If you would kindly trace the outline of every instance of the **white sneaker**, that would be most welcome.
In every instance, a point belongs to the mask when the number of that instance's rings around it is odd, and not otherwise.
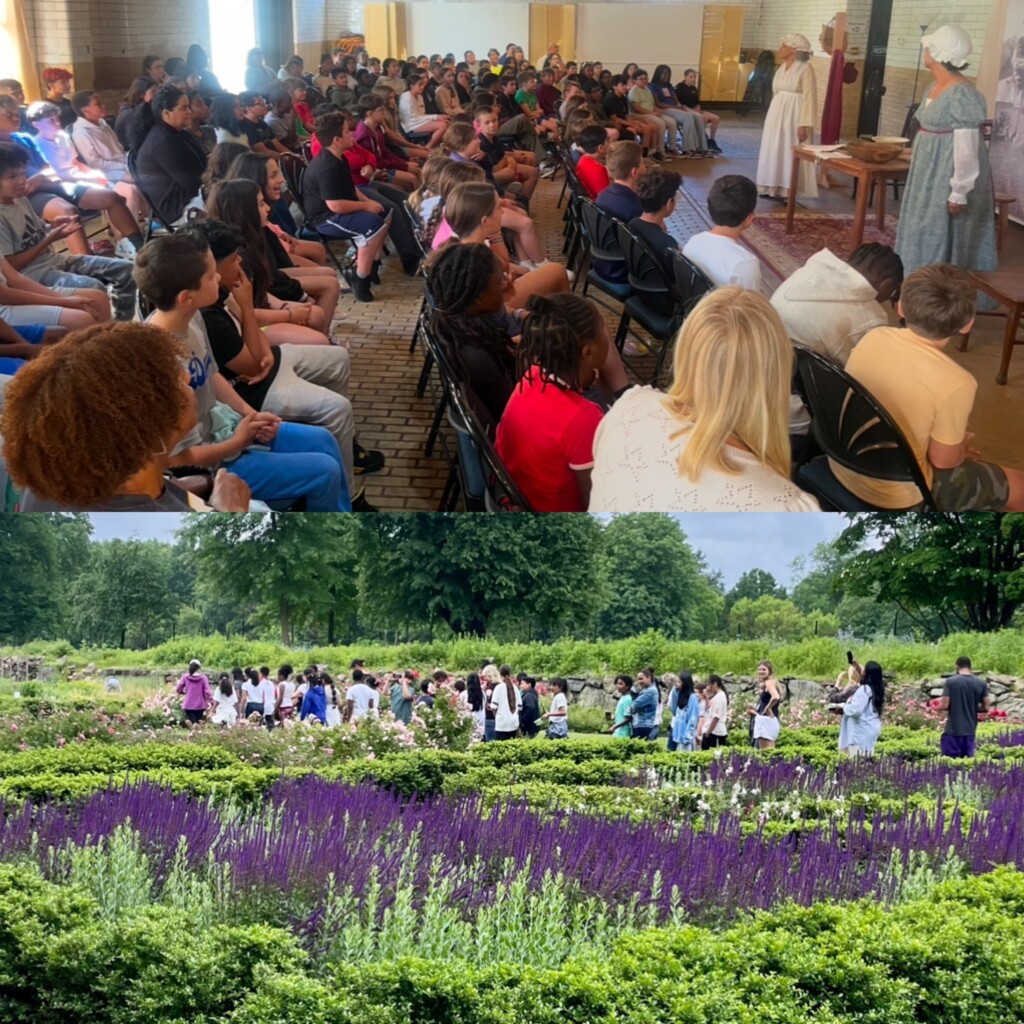
[[[543,179],[548,179],[553,177],[556,171],[556,166],[552,164],[547,165],[541,164],[539,168],[540,173],[539,176]]]
[[[136,249],[132,242],[126,238],[122,238],[117,242],[114,252],[115,257],[121,259],[133,262],[136,255]]]

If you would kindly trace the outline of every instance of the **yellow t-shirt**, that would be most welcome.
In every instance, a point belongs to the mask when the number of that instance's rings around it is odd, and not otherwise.
[[[847,372],[866,387],[902,430],[916,457],[930,487],[934,473],[926,455],[930,439],[949,445],[959,445],[964,439],[977,387],[976,379],[946,355],[935,343],[914,334],[911,330],[885,326],[870,330],[853,349],[846,367]],[[907,508],[920,502],[921,496],[913,484],[870,479],[845,469],[830,460],[832,470],[839,482],[862,500],[882,508]]]

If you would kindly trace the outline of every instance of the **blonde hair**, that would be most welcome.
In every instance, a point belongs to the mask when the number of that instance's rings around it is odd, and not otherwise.
[[[469,145],[476,137],[476,132],[472,124],[467,124],[460,122],[450,124],[441,141],[442,150],[448,155],[459,153]]]
[[[688,433],[688,441],[678,461],[679,474],[696,483],[707,468],[734,475],[740,471],[728,453],[727,440],[732,437],[748,448],[761,463],[788,479],[792,460],[788,435],[788,411],[793,359],[792,348],[778,314],[762,295],[736,286],[716,288],[702,299],[687,318],[676,339],[674,353],[674,380],[664,400],[667,410],[684,424],[672,438]]]

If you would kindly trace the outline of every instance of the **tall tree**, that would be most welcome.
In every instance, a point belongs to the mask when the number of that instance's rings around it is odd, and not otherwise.
[[[725,600],[727,609],[731,609],[733,605],[740,600],[746,598],[753,600],[765,596],[786,599],[786,593],[785,588],[779,585],[772,574],[760,568],[753,568],[743,573],[734,586],[727,592]]]
[[[128,646],[129,634],[141,645],[149,646],[169,634],[176,608],[169,586],[170,570],[170,547],[160,542],[116,539],[92,545],[89,567],[73,582],[71,593],[77,624],[83,638],[101,643],[112,643],[122,648]]]
[[[383,514],[359,519],[361,613],[393,626],[411,622],[445,623],[454,634],[486,635],[495,617],[509,614],[543,623],[547,631],[588,627],[600,602],[600,577],[598,566],[601,527],[591,516],[563,514],[482,516],[477,514]]]
[[[837,539],[840,552],[850,555],[841,572],[842,585],[851,593],[896,603],[921,630],[934,636],[963,629],[988,633],[1009,626],[1018,608],[1024,603],[1024,514],[994,513],[872,513],[860,516]]]
[[[59,632],[60,592],[62,584],[55,527],[45,515],[0,515],[0,565],[3,576],[3,598],[0,602],[0,641],[15,644],[38,638],[48,638]]]
[[[348,611],[355,596],[355,554],[351,536],[353,527],[352,516],[286,513],[223,516],[191,516],[181,530],[181,538],[195,553],[199,569],[215,578],[222,593],[244,601],[255,598],[267,621],[276,621],[282,643],[291,644],[295,635],[318,619],[325,619],[340,607]]]
[[[656,628],[671,637],[706,638],[716,631],[722,610],[723,598],[707,575],[701,556],[691,548],[678,521],[667,514],[629,514],[613,517],[604,528],[602,548],[607,597],[597,619],[598,633],[607,638],[624,638]]]

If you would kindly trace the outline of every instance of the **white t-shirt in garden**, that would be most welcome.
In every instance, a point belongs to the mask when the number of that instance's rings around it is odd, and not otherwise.
[[[262,683],[253,683],[247,679],[242,685],[241,689],[246,696],[246,703],[256,703],[258,704],[263,702],[263,698]]]
[[[378,691],[362,682],[352,684],[347,693],[347,699],[353,701],[352,720],[358,720],[371,713],[371,708],[376,715],[379,703]]]
[[[264,715],[269,716],[274,714],[277,700],[276,685],[270,678],[265,678],[261,680],[260,687],[264,709]]]
[[[518,688],[513,687],[515,704],[510,704],[507,692],[508,688],[503,682],[495,685],[490,701],[495,714],[495,732],[513,732],[519,729],[519,712],[522,706],[522,697]]]
[[[291,679],[280,682],[281,694],[280,706],[284,708],[294,707],[294,698],[296,687],[296,683]]]
[[[567,712],[568,702],[565,693],[559,693],[554,695],[549,711],[550,718],[567,722]],[[561,716],[561,718],[556,718],[556,716]]]
[[[733,474],[707,469],[696,483],[680,475],[676,464],[689,439],[687,433],[680,433],[681,424],[665,407],[662,393],[649,387],[635,387],[626,392],[603,418],[595,433],[591,493],[589,507],[590,512],[663,512],[686,511],[743,512],[770,511],[819,511],[818,502],[783,476],[761,463],[753,454],[730,448],[729,455],[739,472]]]
[[[726,721],[728,713],[728,702],[724,692],[720,691],[709,700],[705,718],[707,726],[717,718],[717,722],[710,734],[722,737],[727,736],[728,732]]]

